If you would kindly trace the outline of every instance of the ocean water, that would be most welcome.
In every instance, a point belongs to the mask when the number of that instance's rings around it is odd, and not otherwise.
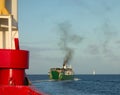
[[[48,75],[28,75],[28,76],[31,81],[33,86],[35,86],[38,90],[48,94],[51,95],[120,95],[120,75],[75,75],[75,79],[74,80],[60,81],[53,81],[49,80],[49,79]]]

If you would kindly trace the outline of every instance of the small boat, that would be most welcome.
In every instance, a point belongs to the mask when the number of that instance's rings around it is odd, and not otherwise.
[[[93,71],[93,75],[97,74],[96,73],[94,69]]]
[[[69,67],[65,65],[64,64],[63,68],[51,68],[49,74],[49,78],[53,80],[73,80],[74,78],[74,73],[70,65]]]

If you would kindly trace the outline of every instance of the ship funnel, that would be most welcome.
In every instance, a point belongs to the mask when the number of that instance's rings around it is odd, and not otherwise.
[[[9,15],[9,13],[5,6],[5,0],[0,0],[0,15]]]

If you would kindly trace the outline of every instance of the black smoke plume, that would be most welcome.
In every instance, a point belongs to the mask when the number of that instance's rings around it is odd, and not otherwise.
[[[76,49],[72,48],[77,44],[80,43],[83,39],[83,38],[77,35],[71,33],[73,32],[71,28],[72,28],[72,25],[68,22],[64,22],[59,24],[58,23],[58,28],[60,35],[60,40],[59,44],[60,48],[65,54],[63,65],[64,66],[70,63],[70,62],[73,57],[74,51]]]

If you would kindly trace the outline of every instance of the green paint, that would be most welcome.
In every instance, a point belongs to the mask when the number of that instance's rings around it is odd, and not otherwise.
[[[56,68],[52,68],[50,71],[49,75],[50,79],[57,80],[70,80],[74,79],[74,77],[72,69],[67,69],[59,68],[59,70]]]

